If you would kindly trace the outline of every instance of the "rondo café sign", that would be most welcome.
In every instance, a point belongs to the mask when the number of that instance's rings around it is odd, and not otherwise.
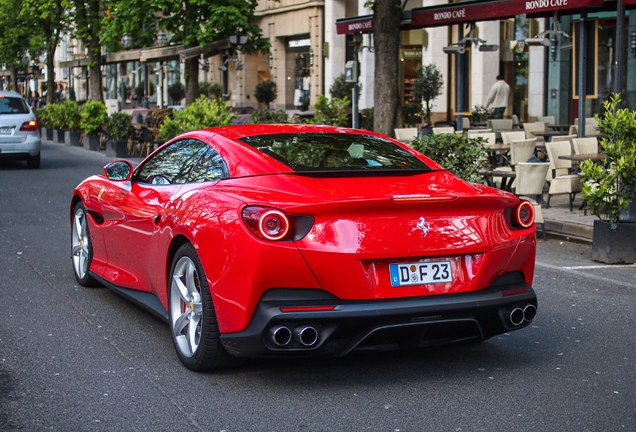
[[[483,2],[466,2],[413,9],[411,27],[432,27],[472,21],[481,21],[505,18],[530,13],[550,12],[558,10],[575,9],[591,6],[599,6],[603,4],[603,0],[498,0]]]

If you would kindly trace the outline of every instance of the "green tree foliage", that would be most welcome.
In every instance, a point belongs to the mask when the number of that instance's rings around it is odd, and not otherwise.
[[[61,33],[68,29],[68,10],[70,10],[70,5],[67,0],[24,0],[22,9],[19,16],[33,24],[33,28],[37,29],[33,35],[38,38],[38,50],[43,49],[46,54],[47,77],[46,88],[55,89],[55,71],[54,64],[55,53],[61,37]],[[47,103],[54,103],[55,92],[51,91],[46,93],[46,99]]]
[[[188,105],[182,110],[178,111],[174,114],[174,118],[166,118],[160,128],[160,134],[163,139],[168,140],[178,135],[192,130],[210,128],[210,127],[228,125],[234,117],[230,107],[225,102],[218,100],[211,100],[205,96],[201,96],[194,102]]]
[[[102,23],[105,6],[104,1],[100,0],[69,0],[71,7],[71,18],[74,31],[74,36],[81,41],[87,49],[88,66],[90,79],[89,80],[89,98],[94,101],[103,102],[103,93],[101,63],[102,61],[101,48],[102,44],[101,39]]]
[[[467,181],[474,182],[481,182],[482,179],[478,172],[487,169],[487,151],[484,145],[486,141],[482,138],[468,138],[464,135],[452,134],[430,134],[416,138],[410,145],[417,150],[441,165],[454,174]]]
[[[22,63],[22,59],[24,55],[30,53],[32,58],[38,57],[39,53],[42,49],[44,40],[40,29],[36,28],[35,20],[28,14],[22,12],[25,7],[24,0],[0,0],[0,63],[4,64],[11,72],[11,81],[13,90],[17,90],[17,74],[18,70],[24,70]]]
[[[607,154],[606,164],[597,164],[590,160],[585,161],[579,164],[582,173],[583,195],[591,212],[602,220],[615,221],[620,221],[621,213],[626,210],[630,202],[636,202],[636,112],[628,109],[617,109],[621,101],[619,94],[613,94],[610,99],[604,102],[604,112],[602,116],[594,115],[602,132],[600,143],[603,152]]]
[[[189,1],[173,0],[157,0],[150,2],[139,0],[111,0],[108,14],[103,21],[103,41],[112,50],[121,49],[120,41],[124,32],[132,37],[134,48],[140,48],[154,45],[156,32],[165,29],[171,37],[171,43],[192,47],[212,48],[212,43],[227,39],[233,35],[242,35],[247,37],[247,43],[239,48],[242,52],[249,53],[259,51],[266,52],[269,48],[269,40],[262,37],[262,31],[255,23],[254,11],[258,4],[258,0]],[[186,103],[192,103],[198,96],[198,58],[193,58],[185,60],[186,87]],[[231,51],[238,49],[236,45]]]
[[[424,100],[424,119],[427,125],[431,126],[431,121],[432,101],[440,95],[441,95],[443,86],[443,77],[441,72],[435,64],[432,63],[425,66],[418,66],[416,70],[416,77],[414,81],[413,94],[416,100]]]
[[[262,103],[266,105],[267,109],[269,109],[271,103],[276,99],[277,95],[277,86],[275,82],[270,80],[266,80],[261,82],[257,84],[255,90],[254,95],[258,102]]]

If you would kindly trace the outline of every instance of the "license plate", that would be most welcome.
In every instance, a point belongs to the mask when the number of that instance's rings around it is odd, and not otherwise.
[[[391,286],[403,286],[429,284],[452,282],[452,274],[450,261],[435,261],[431,262],[420,262],[392,264],[389,265],[390,269]]]
[[[13,127],[0,127],[0,134],[12,134],[13,130]]]

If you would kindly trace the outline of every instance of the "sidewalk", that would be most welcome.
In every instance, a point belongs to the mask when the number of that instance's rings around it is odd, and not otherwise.
[[[570,212],[569,205],[569,199],[567,194],[559,195],[555,195],[551,197],[550,208],[545,208],[545,203],[542,209],[543,217],[545,222],[544,226],[547,234],[560,236],[580,241],[592,242],[593,234],[593,223],[597,218],[588,211],[586,216],[583,210],[579,210],[583,199],[582,193],[578,193],[575,199],[572,212]],[[547,201],[547,194],[544,193],[544,201]],[[541,227],[537,227],[538,232]]]

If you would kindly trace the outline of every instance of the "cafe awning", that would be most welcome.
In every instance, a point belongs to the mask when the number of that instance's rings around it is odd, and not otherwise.
[[[586,7],[603,6],[604,0],[496,0],[492,1],[473,1],[417,8],[412,10],[411,26],[415,28],[426,28],[449,25],[467,22],[495,20],[503,19],[525,14],[542,14],[568,10],[579,10]]]
[[[68,68],[83,67],[87,66],[89,60],[86,57],[72,60],[62,61],[58,62],[57,67],[60,68]]]
[[[365,15],[356,17],[336,19],[336,24],[337,34],[373,33],[374,27],[374,15]],[[411,28],[411,10],[407,11],[403,11],[401,17],[401,29],[404,30]]]

